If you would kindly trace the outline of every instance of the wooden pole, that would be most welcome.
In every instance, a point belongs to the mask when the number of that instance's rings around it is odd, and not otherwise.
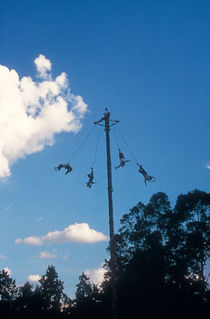
[[[112,182],[111,162],[110,141],[110,130],[109,117],[105,117],[105,124],[106,140],[107,162],[107,169],[108,189],[108,193],[109,215],[109,220],[110,242],[110,261],[111,275],[112,297],[112,313],[113,319],[117,319],[117,299],[116,278],[116,259],[115,252],[114,233],[114,229],[113,210],[113,206],[112,191],[113,193]]]
[[[113,190],[112,185],[112,173],[111,169],[112,167],[111,162],[110,141],[110,127],[113,125],[118,123],[119,121],[115,120],[111,120],[112,124],[110,126],[110,112],[109,114],[107,107],[105,110],[104,117],[103,117],[98,121],[94,122],[94,124],[102,125],[100,123],[104,121],[105,122],[106,142],[107,164],[107,171],[108,191],[108,195],[109,217],[109,221],[110,243],[110,261],[111,277],[112,299],[112,319],[117,319],[117,291],[116,270],[116,257],[115,252],[114,231],[113,209],[113,203],[112,194]]]

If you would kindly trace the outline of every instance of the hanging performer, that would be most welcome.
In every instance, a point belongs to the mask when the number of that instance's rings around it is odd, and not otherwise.
[[[90,173],[87,175],[89,179],[87,183],[86,184],[88,188],[91,188],[93,184],[97,183],[95,182],[93,182],[94,176],[93,172],[93,168],[91,166],[91,173]]]
[[[130,160],[125,160],[124,154],[122,153],[120,149],[119,150],[119,154],[120,164],[114,168],[117,169],[121,167],[124,167],[126,162],[130,162]]]
[[[65,174],[66,175],[72,171],[73,170],[71,166],[70,167],[69,163],[65,164],[59,164],[56,168],[55,166],[55,170],[56,170],[60,171],[63,167],[66,171]]]
[[[104,116],[99,120],[95,122],[94,123],[94,124],[98,124],[104,120],[110,117],[110,111],[109,113],[107,106],[105,109]]]
[[[146,171],[144,170],[143,166],[138,163],[137,164],[139,168],[139,172],[143,175],[145,184],[146,187],[146,183],[147,181],[151,182],[155,181],[155,178],[152,176],[148,175]]]

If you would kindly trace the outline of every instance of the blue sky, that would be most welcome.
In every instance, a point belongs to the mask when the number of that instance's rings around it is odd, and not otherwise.
[[[69,160],[90,132],[94,121],[100,119],[107,105],[111,113],[111,118],[121,120],[115,131],[117,136],[111,132],[112,161],[114,167],[118,164],[118,143],[127,158],[132,160],[125,168],[113,171],[115,230],[119,228],[121,216],[139,201],[146,203],[153,194],[160,191],[166,192],[173,205],[179,193],[186,193],[196,188],[209,192],[210,157],[209,144],[209,114],[207,79],[209,68],[207,53],[209,48],[207,38],[208,23],[207,14],[209,7],[208,1],[151,1],[78,1],[68,0],[4,1],[0,0],[0,62],[1,66],[0,117],[3,121],[0,127],[0,170],[1,174],[0,191],[0,268],[8,267],[19,285],[24,283],[30,275],[42,275],[49,264],[55,265],[60,277],[65,283],[66,292],[72,297],[81,271],[89,271],[90,276],[101,277],[100,267],[107,255],[108,218],[105,143],[105,136],[102,129],[94,170],[96,183],[91,190],[84,186],[93,161],[100,127],[96,127],[72,160],[73,172],[69,175],[53,171],[56,165]],[[156,177],[157,181],[145,187],[129,149],[150,174]],[[30,243],[23,239],[33,236]],[[34,240],[39,240],[41,245],[34,245]],[[55,108],[52,114],[48,106]],[[127,146],[120,136],[125,138]]]

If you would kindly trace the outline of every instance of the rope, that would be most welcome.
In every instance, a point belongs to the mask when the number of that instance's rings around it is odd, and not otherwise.
[[[97,141],[95,153],[92,167],[94,168],[95,163],[98,149],[100,139],[102,131],[102,126],[99,131],[99,133]]]
[[[70,163],[72,160],[79,151],[86,141],[91,134],[95,128],[95,126],[93,126],[86,137],[85,138],[73,154],[69,161]]]
[[[115,127],[113,127],[113,130],[116,141],[118,148],[119,149],[120,149],[119,142],[116,134]]]
[[[128,145],[125,139],[122,134],[119,130],[118,128],[119,133],[125,144],[130,152],[130,153],[136,162],[137,164],[138,162],[134,154]]]

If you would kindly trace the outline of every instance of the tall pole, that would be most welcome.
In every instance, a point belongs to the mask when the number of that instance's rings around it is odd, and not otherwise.
[[[117,319],[117,301],[116,280],[116,261],[115,252],[114,233],[114,229],[113,210],[113,206],[112,191],[113,193],[112,182],[111,162],[110,141],[110,132],[109,117],[106,117],[105,120],[106,143],[107,159],[107,170],[108,188],[108,192],[109,214],[109,220],[110,242],[110,262],[111,274],[112,296],[112,313],[113,319]]]
[[[113,319],[117,319],[117,297],[116,276],[116,259],[115,252],[114,231],[113,209],[113,203],[112,194],[113,190],[112,185],[112,179],[111,162],[110,141],[110,114],[106,107],[105,111],[106,110],[103,118],[94,124],[98,124],[104,120],[105,124],[106,140],[107,165],[107,172],[108,190],[108,194],[109,216],[109,221],[110,243],[110,261],[111,277],[112,299],[112,317]],[[113,125],[120,121],[111,121],[115,123],[111,124]]]

